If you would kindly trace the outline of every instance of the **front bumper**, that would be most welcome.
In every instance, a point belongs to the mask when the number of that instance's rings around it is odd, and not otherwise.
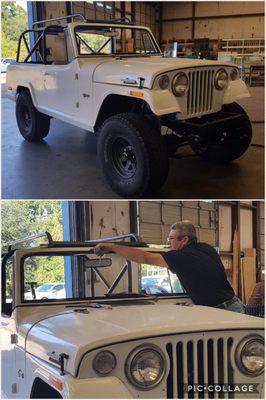
[[[205,139],[212,138],[214,133],[218,133],[222,130],[223,131],[229,130],[231,131],[237,128],[242,125],[249,124],[249,117],[245,114],[237,114],[226,112],[220,111],[220,112],[199,118],[195,118],[182,121],[176,119],[174,115],[172,116],[167,116],[162,119],[162,125],[166,126],[172,130],[177,133],[190,135],[194,136],[198,136]]]

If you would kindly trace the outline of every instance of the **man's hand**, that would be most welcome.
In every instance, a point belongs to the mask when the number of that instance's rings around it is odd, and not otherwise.
[[[102,256],[107,252],[110,251],[112,251],[111,248],[113,244],[111,243],[101,243],[97,244],[94,248],[94,252],[96,255],[101,257]]]
[[[131,247],[124,246],[113,243],[100,243],[94,247],[94,253],[99,256],[103,256],[107,252],[113,252],[130,261],[133,261],[142,264],[147,264],[155,266],[165,267],[168,268],[168,266],[161,254],[157,253],[152,253]]]

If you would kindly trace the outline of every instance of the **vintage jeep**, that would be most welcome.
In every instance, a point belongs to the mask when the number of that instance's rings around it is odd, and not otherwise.
[[[152,33],[149,28],[119,21],[90,21],[77,14],[71,16],[36,22],[30,30],[23,32],[19,40],[17,62],[7,68],[7,88],[10,98],[16,101],[16,116],[19,129],[23,137],[29,141],[41,140],[49,133],[50,117],[55,117],[84,129],[98,133],[98,155],[106,178],[114,191],[127,198],[137,198],[151,193],[161,188],[167,178],[169,166],[169,157],[174,156],[179,147],[189,144],[196,153],[206,160],[220,163],[229,162],[241,156],[247,149],[251,141],[252,129],[246,111],[235,102],[249,95],[246,85],[240,78],[238,68],[234,64],[218,61],[170,58],[164,58]],[[68,20],[75,17],[81,17],[83,22],[72,22],[65,25],[44,25],[64,18]],[[22,61],[21,50],[23,43],[29,52]]]
[[[2,269],[2,389],[8,398],[207,398],[263,398],[264,346],[263,319],[208,307],[195,306],[184,292],[154,295],[148,295],[140,290],[138,265],[127,262],[114,254],[98,259],[92,252],[97,241],[81,242],[54,242],[48,233],[48,244],[32,248],[33,237],[29,238],[32,247],[15,249],[11,246],[3,258]],[[34,279],[39,275],[38,269],[48,270],[49,265],[58,272],[60,266],[67,276],[72,270],[73,286],[66,284],[66,297],[51,299],[36,299]],[[148,251],[158,251],[139,243],[122,242],[126,245],[140,246]],[[30,301],[24,298],[30,286],[33,297]],[[124,235],[107,239],[112,240],[133,235]]]

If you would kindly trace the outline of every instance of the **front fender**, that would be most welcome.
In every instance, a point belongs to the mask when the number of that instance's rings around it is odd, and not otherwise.
[[[110,95],[118,95],[137,99],[145,101],[149,106],[153,113],[158,116],[164,115],[168,114],[181,112],[181,108],[179,103],[177,97],[172,94],[169,90],[151,90],[144,88],[143,89],[136,87],[102,84],[95,84],[94,87],[93,97],[95,101],[94,102],[94,119],[91,124],[94,126],[102,104],[106,98]],[[130,94],[132,92],[142,93],[141,96],[137,96]]]
[[[223,104],[229,104],[234,102],[242,98],[246,98],[251,96],[248,89],[245,83],[240,79],[234,81],[230,81],[230,82],[227,88],[224,93],[223,100]]]
[[[73,378],[72,376],[68,375],[65,382],[64,389],[62,393],[64,398],[108,398],[119,399],[117,398],[126,399],[133,398],[132,394],[130,393],[121,380],[116,377],[112,376],[108,377],[101,377],[82,379]]]

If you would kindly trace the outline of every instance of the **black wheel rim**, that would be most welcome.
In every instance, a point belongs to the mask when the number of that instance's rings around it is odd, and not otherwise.
[[[29,109],[26,105],[22,105],[21,109],[21,113],[22,119],[21,119],[24,126],[24,129],[28,131],[30,128],[32,123],[32,119],[31,114]]]
[[[135,173],[137,168],[136,155],[133,147],[128,141],[123,138],[117,138],[113,143],[111,152],[113,165],[116,172],[120,175],[125,178],[131,178]]]

